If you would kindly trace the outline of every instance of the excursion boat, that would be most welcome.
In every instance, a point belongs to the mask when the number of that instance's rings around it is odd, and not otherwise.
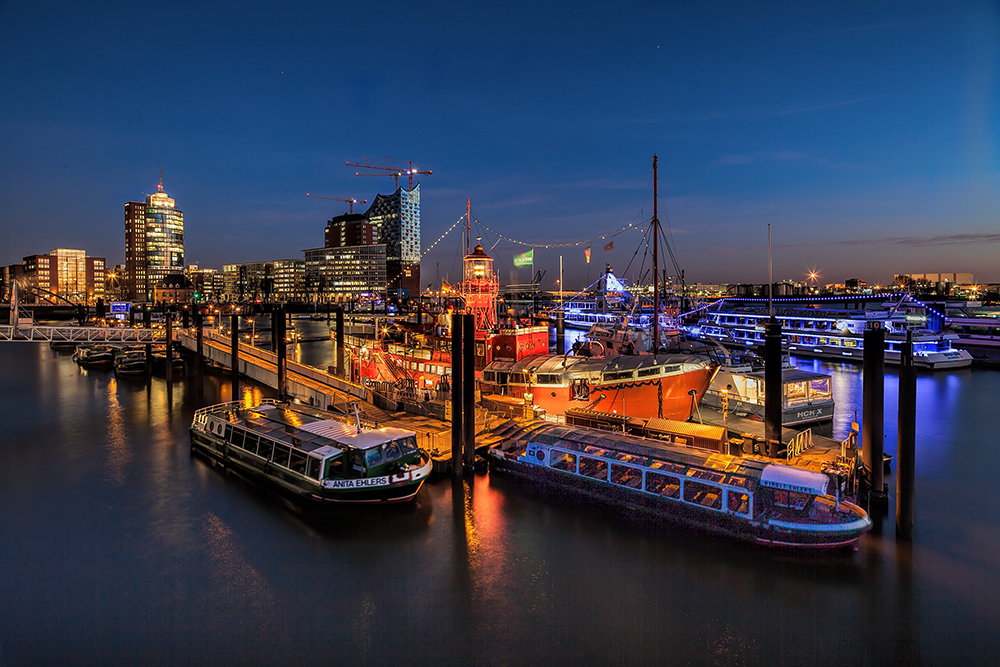
[[[1000,361],[1000,318],[993,316],[977,316],[964,314],[959,316],[947,316],[946,321],[949,332],[957,335],[958,339],[954,342],[955,346],[966,351],[976,359],[996,361]]]
[[[113,362],[115,374],[118,375],[132,377],[145,376],[148,370],[146,353],[144,349],[131,349],[123,351],[121,354],[116,355]]]
[[[906,342],[907,330],[906,322],[893,318],[888,311],[855,311],[783,308],[776,309],[775,316],[782,326],[783,344],[787,352],[796,356],[821,358],[852,362],[863,362],[863,338],[865,327],[875,323],[885,329],[885,364],[896,365],[900,363],[901,345]],[[771,316],[757,308],[737,308],[733,310],[710,311],[698,324],[685,328],[688,334],[697,339],[717,342],[727,347],[739,349],[762,350],[764,343],[764,326]],[[936,333],[924,330],[912,331],[913,362],[916,367],[933,370],[969,367],[973,358],[967,351],[954,348],[952,344],[958,337],[953,333]]]
[[[191,428],[192,447],[224,465],[308,501],[319,504],[336,503],[399,503],[413,500],[433,466],[429,454],[418,448],[415,432],[389,427],[370,429],[337,420],[334,414],[313,408],[266,399],[252,407],[239,402],[224,403],[196,410]]]
[[[487,450],[491,471],[510,475],[559,492],[571,492],[587,498],[629,510],[645,512],[654,516],[701,530],[764,545],[783,547],[832,548],[852,546],[873,524],[863,508],[841,499],[838,477],[754,458],[738,457],[607,431],[535,421],[524,424],[508,422],[494,433],[500,442]]]
[[[679,353],[600,356],[555,355],[543,354],[529,356],[515,362],[499,361],[489,364],[484,370],[480,386],[483,395],[495,394],[532,404],[553,415],[563,415],[568,408],[583,408],[637,417],[670,419],[681,421],[688,419],[710,385],[718,367],[712,359],[704,355]]]
[[[762,358],[750,352],[733,352],[728,363],[722,366],[705,395],[701,405],[721,409],[725,399],[730,413],[763,419],[765,406],[765,372]],[[781,400],[783,425],[792,426],[829,421],[834,418],[835,404],[833,397],[831,375],[804,370],[794,367],[787,358],[783,358]]]
[[[114,350],[111,346],[100,344],[86,344],[82,345],[78,345],[73,357],[77,363],[86,368],[111,368],[114,361]]]

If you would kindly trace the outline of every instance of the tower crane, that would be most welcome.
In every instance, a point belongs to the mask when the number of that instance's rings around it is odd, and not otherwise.
[[[364,163],[356,163],[346,162],[347,166],[351,166],[366,169],[394,172],[395,182],[395,188],[399,189],[399,175],[408,174],[408,186],[411,190],[413,186],[413,174],[429,175],[433,173],[432,170],[425,171],[414,169],[411,161],[407,161],[407,166],[393,166],[388,159],[385,160],[386,164],[384,166],[380,164],[373,164],[366,155]],[[361,175],[360,171],[355,174]]]
[[[355,203],[360,204],[365,204],[369,200],[358,200],[354,198],[344,198],[328,196],[314,195],[307,193],[307,197],[327,199],[328,200],[334,200],[349,203],[349,212],[353,214],[353,206]]]

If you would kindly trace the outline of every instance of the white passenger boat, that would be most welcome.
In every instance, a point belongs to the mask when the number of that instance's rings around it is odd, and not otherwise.
[[[851,545],[873,525],[865,510],[841,499],[838,477],[755,458],[735,457],[711,451],[601,430],[535,421],[519,424],[510,421],[494,432],[500,443],[488,449],[491,471],[509,474],[562,494],[569,492],[631,511],[638,511],[698,529],[765,545],[792,547],[833,548]]]
[[[197,410],[190,430],[193,447],[218,462],[308,501],[319,503],[393,503],[413,500],[432,467],[431,456],[417,446],[415,432],[394,428],[367,429],[340,421],[333,414],[313,408],[265,399],[260,405],[247,405],[237,402],[219,404]]]
[[[885,363],[899,365],[902,345],[906,340],[907,329],[905,321],[893,317],[886,311],[852,311],[781,308],[775,310],[775,317],[782,324],[783,345],[788,353],[796,356],[825,358],[833,360],[863,362],[863,335],[866,327],[875,323],[885,329]],[[769,318],[768,314],[757,308],[738,308],[731,310],[712,310],[695,325],[686,327],[685,331],[694,338],[713,341],[734,349],[762,350],[764,343],[764,328]],[[967,351],[952,347],[957,336],[952,332],[938,333],[916,329],[912,334],[914,366],[932,370],[969,367],[973,359]]]

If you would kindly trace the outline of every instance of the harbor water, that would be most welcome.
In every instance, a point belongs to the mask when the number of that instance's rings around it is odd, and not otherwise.
[[[997,443],[1000,372],[976,368],[918,376],[915,538],[912,545],[895,541],[893,513],[895,474],[889,475],[890,511],[854,550],[808,555],[769,550],[700,534],[530,489],[488,474],[425,484],[413,506],[308,511],[191,453],[188,429],[195,408],[230,399],[229,377],[188,372],[168,389],[163,378],[121,380],[108,371],[83,370],[66,354],[37,343],[4,343],[0,345],[0,399],[4,412],[0,454],[0,665],[240,665],[273,664],[430,665],[647,664],[772,665],[997,664],[1000,656],[1000,503],[997,499],[1000,447]],[[832,374],[837,408],[834,436],[842,439],[861,408],[861,367],[796,359],[798,365]],[[885,384],[886,452],[895,453],[897,372],[889,367]],[[296,358],[322,367],[332,362],[332,342],[297,345]],[[300,333],[326,333],[327,322],[295,321]]]

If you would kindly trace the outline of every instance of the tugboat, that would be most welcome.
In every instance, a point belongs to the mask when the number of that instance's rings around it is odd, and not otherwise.
[[[839,486],[828,475],[756,458],[730,456],[716,451],[577,426],[558,425],[538,420],[526,423],[507,422],[493,432],[499,443],[487,449],[491,471],[508,474],[560,493],[568,492],[630,511],[636,511],[701,530],[763,545],[785,547],[832,548],[851,546],[873,525],[865,510],[841,498]]]
[[[114,361],[114,351],[111,346],[100,344],[86,344],[77,346],[73,358],[77,363],[85,368],[96,369],[105,368],[111,368]]]
[[[115,374],[120,376],[135,377],[145,376],[148,370],[147,363],[147,355],[143,348],[125,350],[120,354],[116,355],[114,359],[114,368]]]
[[[259,405],[250,406],[240,402],[224,403],[196,410],[191,428],[192,447],[217,462],[307,501],[321,505],[329,503],[396,503],[412,501],[433,467],[430,454],[417,447],[415,432],[389,427],[370,429],[341,421],[332,413],[304,406],[264,399]]]

